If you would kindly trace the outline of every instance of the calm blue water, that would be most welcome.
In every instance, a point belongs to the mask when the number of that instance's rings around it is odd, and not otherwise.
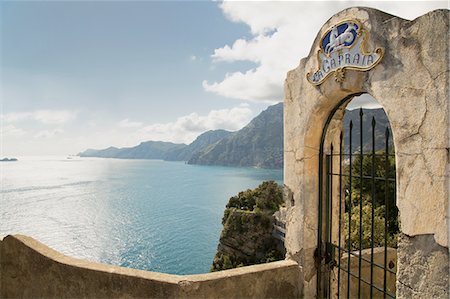
[[[0,237],[10,234],[26,234],[67,255],[94,261],[145,270],[176,274],[194,274],[208,272],[216,249],[222,227],[221,218],[228,199],[240,191],[258,186],[262,181],[272,179],[282,183],[282,170],[265,170],[261,169],[187,165],[182,162],[169,162],[154,160],[125,160],[90,158],[23,158],[16,162],[1,162]]]

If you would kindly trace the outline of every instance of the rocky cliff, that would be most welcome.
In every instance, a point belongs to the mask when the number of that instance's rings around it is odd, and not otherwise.
[[[282,188],[273,181],[269,181],[261,184],[258,188],[241,192],[236,196],[232,197],[227,204],[222,221],[223,227],[217,251],[212,264],[211,271],[217,271],[249,265],[274,261],[284,259],[284,249],[280,250],[280,241],[273,236],[273,224],[275,220],[273,215],[283,203]]]
[[[253,166],[265,168],[283,168],[283,103],[279,103],[275,105],[270,106],[256,117],[247,125],[242,129],[227,136],[215,144],[193,155],[188,164],[216,165],[237,166]]]

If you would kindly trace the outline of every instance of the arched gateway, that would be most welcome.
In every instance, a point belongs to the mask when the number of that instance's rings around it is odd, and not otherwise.
[[[366,93],[375,98],[387,114],[391,127],[387,134],[395,147],[395,152],[389,149],[384,151],[386,162],[389,155],[395,156],[396,176],[391,178],[386,177],[385,183],[394,182],[394,196],[398,208],[400,225],[397,254],[395,288],[382,283],[378,288],[379,294],[365,293],[360,289],[349,297],[368,295],[405,298],[449,298],[449,252],[448,247],[449,225],[449,130],[450,126],[449,87],[449,48],[448,44],[449,10],[436,10],[411,21],[402,19],[374,9],[356,7],[347,9],[333,16],[319,31],[308,57],[301,60],[299,66],[288,73],[285,85],[284,176],[285,185],[291,200],[287,200],[287,222],[286,245],[288,258],[296,260],[302,268],[303,294],[305,298],[322,297],[348,296],[348,289],[341,286],[349,274],[335,269],[348,251],[353,258],[361,260],[360,252],[347,250],[339,236],[340,219],[335,216],[344,211],[339,205],[347,192],[340,181],[341,175],[329,176],[331,168],[337,169],[344,159],[330,159],[341,145],[342,123],[346,105],[355,96]],[[369,280],[376,280],[380,272],[390,273],[385,261],[382,271],[374,270],[372,256],[376,253],[372,250],[367,254],[366,263],[372,264],[370,276],[364,277],[357,268],[353,278],[370,286]],[[375,160],[375,148],[369,158]],[[385,254],[386,246],[380,250]]]

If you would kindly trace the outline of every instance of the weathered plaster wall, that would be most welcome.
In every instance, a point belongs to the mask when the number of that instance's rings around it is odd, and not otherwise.
[[[283,261],[205,274],[184,276],[163,274],[94,263],[64,256],[29,237],[17,235],[6,237],[0,244],[0,298],[160,298],[294,298],[299,296],[300,291],[301,273],[298,264],[293,261]]]
[[[400,238],[398,253],[398,265],[406,264],[405,270],[398,274],[397,287],[402,294],[404,298],[424,298],[423,294],[427,294],[429,298],[449,298],[449,290],[448,275],[449,271],[448,256],[448,249],[438,245],[435,241],[432,235],[420,235],[412,237],[402,235]]]
[[[402,234],[412,237],[411,242],[415,242],[413,236],[430,235],[446,255],[442,263],[429,271],[442,273],[441,279],[448,285],[448,238],[448,217],[449,181],[448,177],[449,119],[449,59],[448,55],[449,10],[436,10],[411,21],[402,19],[371,8],[349,8],[333,16],[320,30],[308,56],[300,61],[299,66],[288,73],[285,84],[284,116],[285,152],[284,180],[286,187],[294,195],[287,212],[286,248],[289,256],[303,266],[305,298],[315,296],[316,272],[313,255],[317,243],[318,213],[318,174],[320,138],[327,118],[333,109],[346,97],[358,93],[369,93],[382,105],[391,123],[396,152],[397,182],[397,202],[400,213]],[[306,73],[318,69],[317,54],[321,37],[335,24],[347,19],[358,19],[370,34],[367,46],[369,51],[383,46],[385,54],[380,64],[366,73],[347,69],[344,82],[340,83],[330,77],[317,87],[306,81]],[[419,265],[406,260],[397,266],[400,274],[408,268],[412,274]],[[431,296],[427,288],[417,289],[425,297]],[[408,297],[399,288],[398,297]],[[399,275],[399,280],[406,277]],[[431,276],[423,278],[429,280]]]

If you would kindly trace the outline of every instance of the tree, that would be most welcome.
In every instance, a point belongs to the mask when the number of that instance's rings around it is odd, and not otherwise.
[[[255,190],[257,194],[256,194],[256,207],[262,210],[270,210],[272,213],[278,210],[280,205],[283,203],[283,197],[282,190],[279,185],[272,181],[265,181]]]
[[[359,249],[360,219],[360,205],[352,206],[351,220],[350,224],[351,226],[351,233],[350,238],[348,237],[349,233],[349,213],[345,213],[342,221],[345,239],[345,248],[347,248],[350,241],[350,246],[352,250]],[[361,248],[363,249],[371,247],[372,236],[371,232],[372,218],[372,205],[370,201],[366,200],[363,204],[362,209],[362,231]],[[373,226],[374,224],[373,247],[379,247],[384,246],[385,223],[384,212],[384,205],[374,209],[374,217]],[[388,231],[387,242],[387,246],[396,248],[397,246],[398,231],[394,233]]]
[[[345,211],[343,219],[343,223],[345,240],[345,247],[350,241],[351,249],[359,249],[360,219],[360,210],[362,207],[362,248],[369,248],[372,240],[371,232],[372,218],[372,205],[374,205],[374,246],[384,246],[386,204],[388,205],[387,216],[387,224],[388,228],[387,241],[387,245],[391,247],[397,247],[397,238],[399,230],[398,211],[396,204],[395,191],[395,159],[393,155],[388,156],[387,161],[384,152],[377,152],[375,156],[368,155],[361,157],[361,155],[354,155],[351,169],[352,183],[350,187],[349,175],[344,177],[345,203]],[[350,164],[344,168],[344,173],[350,174]],[[350,224],[351,232],[349,237],[349,212],[351,208],[351,219]]]

